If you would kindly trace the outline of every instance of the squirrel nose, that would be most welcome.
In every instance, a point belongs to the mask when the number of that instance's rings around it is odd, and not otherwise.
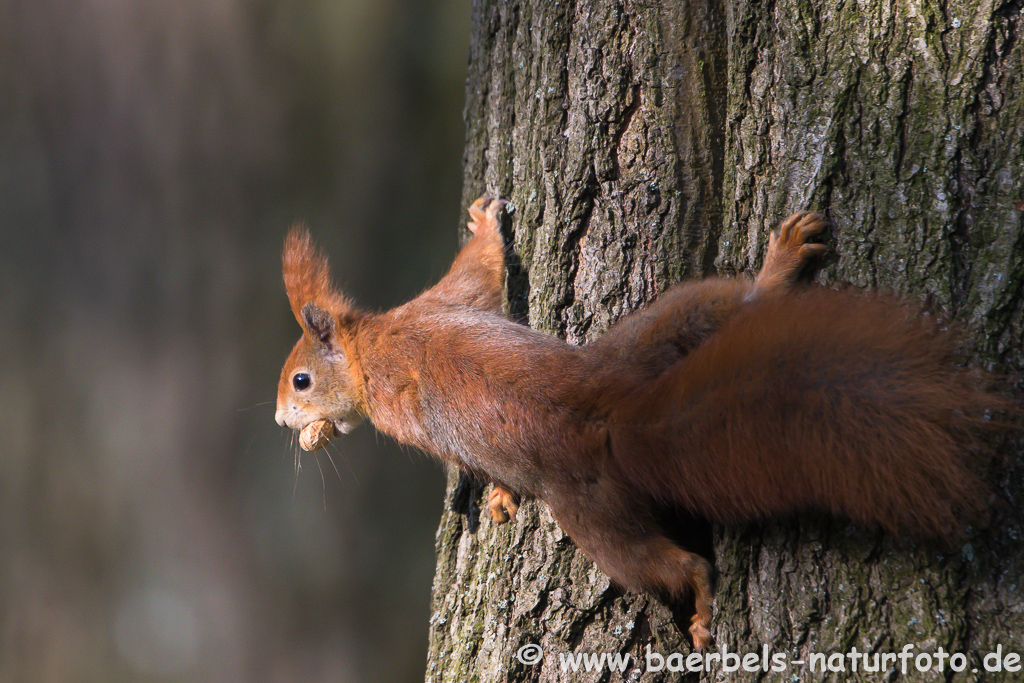
[[[285,412],[282,408],[277,408],[275,415],[275,419],[278,425],[286,428]]]

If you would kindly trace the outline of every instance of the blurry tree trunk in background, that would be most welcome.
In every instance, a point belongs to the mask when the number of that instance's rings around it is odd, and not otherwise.
[[[536,328],[581,344],[676,281],[715,273],[751,275],[760,263],[769,229],[795,209],[826,210],[835,223],[820,281],[891,290],[952,310],[968,331],[973,364],[1022,371],[1024,235],[1018,210],[1024,132],[1021,3],[845,1],[715,2],[475,1],[466,111],[465,205],[482,193],[498,193],[514,200],[509,296],[512,314]],[[720,573],[713,628],[718,649],[760,653],[763,644],[796,660],[812,652],[895,652],[912,643],[916,652],[963,651],[971,660],[960,680],[980,680],[980,657],[996,647],[1024,653],[1024,604],[1017,586],[1022,580],[1020,443],[1005,447],[1011,458],[993,466],[989,478],[1001,499],[992,526],[950,546],[901,540],[838,519],[814,515],[731,528],[680,521],[679,538],[697,549],[705,542]],[[627,652],[642,664],[646,645],[663,654],[690,652],[686,616],[643,594],[619,591],[578,551],[539,502],[527,502],[515,523],[498,527],[485,519],[473,534],[464,515],[446,512],[439,530],[427,681],[610,680],[597,673],[561,673],[557,652]],[[521,645],[539,642],[547,659],[529,667],[514,658]],[[879,674],[853,674],[848,671],[834,680],[880,680]],[[677,673],[641,673],[639,680],[677,680]],[[730,679],[759,681],[763,674],[740,672]],[[796,666],[780,676],[807,675]],[[946,680],[934,670],[926,680]]]

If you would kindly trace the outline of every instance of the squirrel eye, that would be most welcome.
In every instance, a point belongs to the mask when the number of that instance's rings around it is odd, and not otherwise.
[[[307,390],[311,385],[311,378],[309,374],[305,373],[296,373],[293,377],[293,385],[296,390],[301,391]]]

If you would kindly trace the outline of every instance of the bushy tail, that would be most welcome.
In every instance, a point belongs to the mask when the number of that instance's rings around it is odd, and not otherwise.
[[[718,521],[738,521],[814,507],[845,515],[861,523],[943,536],[958,532],[966,518],[981,518],[988,509],[989,492],[977,472],[978,433],[993,424],[991,416],[1010,407],[1006,398],[987,389],[985,378],[955,365],[956,337],[920,309],[885,296],[814,289],[750,305],[645,389],[623,402],[611,418],[612,447],[624,475],[664,500],[678,503]]]

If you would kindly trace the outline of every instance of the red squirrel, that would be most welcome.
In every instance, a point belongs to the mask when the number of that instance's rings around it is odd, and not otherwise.
[[[410,302],[383,313],[362,312],[332,286],[326,258],[316,250],[307,231],[296,227],[287,237],[283,257],[284,279],[292,310],[303,331],[279,376],[276,421],[297,431],[317,420],[329,420],[337,433],[348,433],[366,416],[380,430],[472,475],[494,482],[488,505],[496,523],[515,515],[519,495],[542,499],[577,546],[617,584],[678,600],[691,595],[696,603],[690,631],[697,649],[711,645],[711,567],[707,560],[678,546],[659,528],[658,506],[679,506],[715,522],[734,523],[815,508],[890,531],[908,530],[942,538],[957,532],[964,517],[983,514],[988,491],[968,462],[978,429],[1003,402],[976,376],[953,364],[954,336],[916,306],[885,295],[795,285],[803,264],[827,248],[812,241],[827,224],[820,215],[798,211],[771,233],[764,266],[754,280],[714,278],[674,285],[647,307],[625,317],[595,342],[576,347],[502,316],[505,249],[498,222],[504,201],[480,198],[470,208],[472,236],[441,281]]]

